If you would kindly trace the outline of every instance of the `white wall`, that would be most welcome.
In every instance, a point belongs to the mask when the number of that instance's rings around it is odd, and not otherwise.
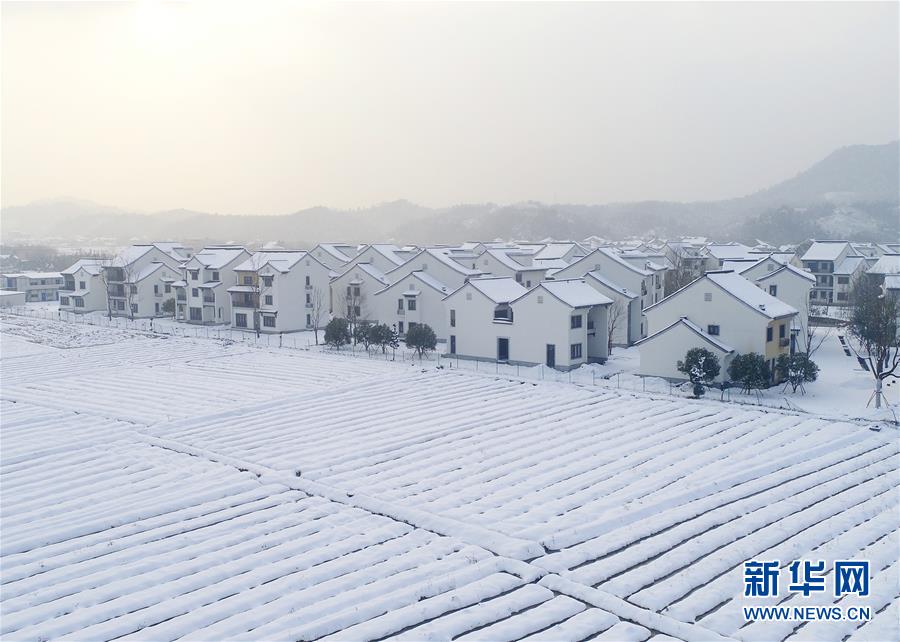
[[[677,370],[677,361],[683,360],[688,350],[692,348],[704,348],[714,353],[718,357],[720,365],[720,374],[714,381],[721,382],[727,378],[727,367],[730,362],[732,355],[717,348],[683,325],[680,324],[660,335],[646,340],[639,347],[640,362],[638,373],[642,375],[681,380],[686,379],[685,375]]]

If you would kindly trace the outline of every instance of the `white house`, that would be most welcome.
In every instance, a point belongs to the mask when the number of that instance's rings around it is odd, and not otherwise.
[[[383,272],[370,263],[352,263],[342,272],[331,279],[330,286],[333,316],[354,319],[374,319],[373,299],[376,293],[392,283]]]
[[[791,328],[798,310],[764,291],[755,284],[732,271],[707,272],[707,273],[644,311],[646,319],[648,336],[639,343],[641,356],[640,375],[673,378],[684,378],[675,368],[676,361],[683,359],[688,348],[695,347],[691,344],[683,345],[676,351],[658,355],[672,339],[669,335],[664,342],[656,335],[683,319],[690,321],[703,333],[726,348],[740,354],[753,352],[763,355],[774,373],[774,363],[779,355],[789,353],[791,344]],[[679,330],[679,335],[685,335],[684,330]]]
[[[854,276],[853,271],[861,266],[855,260],[852,264],[842,265],[847,257],[855,257],[856,253],[848,241],[840,240],[813,241],[810,247],[801,257],[803,267],[814,275],[817,281],[815,286],[810,295],[812,303],[826,305],[837,301],[835,294],[835,284],[836,274],[841,286],[849,287]],[[841,302],[847,302],[845,297]]]
[[[838,305],[848,305],[850,301],[850,293],[853,286],[857,279],[868,270],[867,258],[859,256],[848,256],[835,266],[833,273],[834,280],[833,283],[833,302]],[[873,263],[873,265],[877,263],[877,259],[870,259]]]
[[[3,289],[12,291],[25,292],[27,302],[54,301],[58,300],[58,290],[64,283],[62,274],[57,272],[48,272],[27,271],[23,272],[7,273],[2,275]]]
[[[593,361],[604,361],[608,355],[606,308],[613,302],[580,279],[544,282],[527,290],[510,277],[485,277],[472,279],[445,299],[448,323],[448,353],[463,358],[504,362],[531,366],[541,364],[565,370]]]
[[[184,263],[180,280],[173,283],[176,295],[175,319],[197,324],[228,324],[232,321],[231,298],[227,288],[238,283],[234,267],[251,258],[251,253],[241,246],[211,246],[199,251]]]
[[[519,253],[514,250],[506,250],[488,248],[471,260],[472,269],[488,274],[513,278],[525,287],[529,288],[541,281],[544,277],[546,268],[534,264],[532,255]],[[527,262],[523,264],[519,259]]]
[[[640,365],[638,373],[644,376],[660,377],[670,380],[682,380],[687,378],[677,368],[677,361],[683,360],[689,349],[702,348],[711,351],[717,358],[720,365],[720,373],[713,381],[720,383],[728,379],[727,369],[735,353],[734,349],[722,341],[702,329],[696,324],[685,317],[681,317],[653,334],[637,342],[640,356]]]
[[[155,243],[144,245],[134,245],[124,249],[106,265],[102,269],[102,275],[108,291],[110,312],[114,315],[141,318],[160,316],[164,314],[162,306],[167,290],[171,291],[171,284],[180,279],[181,265],[188,258],[186,250],[178,243]]]
[[[444,340],[447,336],[447,324],[444,306],[444,298],[451,293],[451,289],[426,272],[419,270],[415,270],[400,278],[393,283],[376,292],[372,298],[370,307],[372,319],[392,327],[401,335],[416,325],[424,323],[431,327],[439,339]]]
[[[534,254],[534,259],[543,261],[548,260],[559,259],[564,261],[569,264],[583,257],[588,254],[588,250],[579,244],[574,242],[552,242],[546,244]]]
[[[103,281],[102,274],[103,267],[109,263],[109,259],[83,258],[61,272],[64,280],[64,285],[60,287],[59,298],[59,305],[61,310],[79,313],[102,310],[106,310],[107,304],[106,286]]]
[[[357,246],[343,243],[319,243],[308,252],[320,262],[324,264],[334,271],[340,271],[353,260],[357,253]]]
[[[613,346],[630,346],[641,338],[641,326],[642,322],[641,299],[639,294],[621,286],[608,279],[602,272],[592,271],[586,274],[584,278],[586,283],[611,300],[611,304],[608,308],[608,317],[615,317],[614,321],[608,321],[613,326],[610,339]]]
[[[765,273],[754,281],[758,286],[770,295],[786,303],[799,312],[793,320],[791,329],[796,341],[801,342],[799,347],[806,349],[803,345],[808,324],[810,293],[816,282],[815,276],[788,263],[774,271]],[[745,277],[745,272],[740,275]]]
[[[367,263],[373,266],[383,273],[387,273],[405,264],[417,250],[411,254],[408,248],[402,249],[394,245],[388,244],[371,244],[363,247],[351,260],[344,268],[360,263]]]
[[[256,252],[255,254],[233,267],[238,283],[226,289],[232,298],[232,327],[266,333],[291,332],[325,326],[328,319],[330,269],[306,251],[276,250]]]
[[[0,290],[0,307],[9,307],[26,305],[26,294],[23,292],[12,290]]]

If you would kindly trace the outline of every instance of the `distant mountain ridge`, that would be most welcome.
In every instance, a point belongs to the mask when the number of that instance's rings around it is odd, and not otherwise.
[[[229,216],[180,209],[147,214],[70,199],[53,199],[0,209],[4,242],[20,240],[84,243],[94,239],[110,239],[122,244],[163,238],[217,242],[256,243],[275,240],[287,245],[306,246],[322,241],[346,240],[350,242],[387,241],[422,243],[458,242],[473,239],[497,239],[583,238],[593,234],[616,239],[628,235],[653,235],[666,236],[701,234],[723,240],[753,240],[760,237],[774,243],[795,242],[815,236],[846,236],[852,239],[877,238],[895,240],[900,236],[900,140],[882,145],[857,145],[841,148],[794,177],[750,195],[727,200],[686,203],[655,201],[598,205],[525,203],[509,205],[463,204],[442,208],[428,208],[403,200],[385,203],[358,210],[339,210],[319,206],[280,216]]]

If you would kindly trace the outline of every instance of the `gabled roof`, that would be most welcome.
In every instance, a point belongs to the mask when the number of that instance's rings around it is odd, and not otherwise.
[[[528,293],[539,289],[543,289],[565,304],[573,308],[581,308],[612,303],[612,300],[587,284],[583,278],[577,278],[542,282]]]
[[[238,246],[214,246],[205,248],[195,254],[190,260],[196,259],[205,267],[209,269],[216,270],[224,268],[225,266],[243,253],[247,251],[245,248]]]
[[[302,259],[309,254],[304,251],[298,251],[284,250],[282,251],[272,250],[257,252],[247,259],[234,267],[234,271],[246,271],[255,272],[268,264],[273,268],[281,272],[287,272]]]
[[[359,253],[360,255],[366,249],[370,248],[384,257],[396,266],[402,266],[408,259],[404,258],[397,254],[397,252],[405,252],[409,250],[402,250],[395,245],[387,244],[370,244]]]
[[[73,274],[82,269],[83,269],[90,274],[97,275],[101,273],[102,267],[110,263],[110,259],[82,258],[77,261],[72,265],[61,272],[61,274]]]
[[[349,244],[339,243],[319,243],[312,249],[320,248],[335,259],[345,263],[350,262],[357,252],[357,247]]]
[[[639,297],[638,294],[606,278],[601,272],[596,271],[592,271],[585,274],[585,279],[589,278],[594,280],[608,288],[615,291],[628,299],[635,299]]]
[[[515,271],[532,270],[540,270],[540,267],[526,266],[523,265],[511,257],[505,251],[494,249],[486,249],[482,254],[487,254],[502,264],[506,267]]]
[[[409,273],[408,275],[398,279],[393,283],[388,285],[375,293],[377,295],[403,283],[408,276],[416,279],[425,285],[432,288],[445,296],[451,293],[450,288],[424,271],[419,270]]]
[[[634,272],[643,276],[649,276],[654,273],[654,269],[646,269],[633,265],[632,263],[625,259],[615,251],[609,248],[599,248],[594,251],[611,259],[622,266]],[[663,269],[662,266],[657,266],[657,269]],[[583,260],[588,258],[586,255]]]
[[[644,312],[668,303],[686,291],[704,282],[710,283],[760,314],[770,319],[774,319],[797,314],[797,310],[791,306],[768,294],[747,279],[732,271],[723,270],[708,272],[665,298],[645,308]]]
[[[110,261],[109,266],[124,267],[131,264],[155,248],[172,259],[180,263],[184,261],[188,258],[186,254],[182,253],[183,247],[180,243],[170,242],[159,242],[151,244],[139,244],[129,246],[123,249]]]
[[[3,276],[12,278],[13,277],[25,277],[31,279],[50,279],[61,278],[62,274],[63,273],[55,272],[24,271],[26,272],[8,273],[4,273]]]
[[[865,262],[865,257],[857,256],[848,256],[837,265],[834,268],[833,273],[835,274],[850,275],[855,273]]]
[[[131,276],[130,283],[137,283],[147,278],[160,269],[166,267],[172,268],[164,263],[155,261],[149,264],[135,274]]]
[[[574,249],[587,253],[586,249],[577,243],[573,242],[554,242],[547,244],[535,254],[535,259],[560,259]]]
[[[900,253],[885,253],[878,260],[868,271],[869,273],[876,274],[895,274],[900,273]]]
[[[751,252],[751,248],[740,243],[732,242],[733,243],[713,244],[706,245],[706,250],[710,255],[719,260],[740,258],[744,258]]]
[[[510,277],[481,277],[471,279],[464,284],[448,296],[452,295],[464,288],[471,286],[496,304],[508,303],[527,293],[526,289],[514,279]]]
[[[355,270],[360,270],[385,286],[391,285],[391,280],[386,277],[386,275],[373,265],[369,263],[355,263],[336,276],[332,280],[338,279]]]
[[[849,242],[844,240],[826,240],[824,241],[814,241],[810,247],[800,259],[804,261],[833,261],[837,260],[842,252],[850,247]]]
[[[725,353],[731,353],[735,350],[718,339],[705,332],[698,326],[685,317],[683,317],[655,333],[638,341],[633,344],[637,346],[656,339],[664,333],[676,327],[683,326],[719,350]]]
[[[782,273],[792,273],[813,283],[816,283],[816,277],[807,271],[796,267],[793,265],[788,263],[783,265],[779,268],[756,279],[757,282],[763,281]]]
[[[477,276],[483,274],[482,270],[467,268],[456,261],[449,255],[449,250],[438,248],[427,248],[409,260],[411,261],[419,259],[424,254],[437,260],[454,270],[465,276]]]

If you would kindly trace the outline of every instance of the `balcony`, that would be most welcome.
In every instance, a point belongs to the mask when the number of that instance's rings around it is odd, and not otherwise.
[[[67,281],[57,289],[62,292],[70,292],[75,290],[75,281]]]
[[[397,310],[397,315],[401,316],[405,316],[405,309],[401,309],[403,308]]]
[[[203,298],[203,303],[215,304],[215,297],[213,296],[208,296],[204,295]]]
[[[305,290],[310,291],[314,288],[313,287],[312,284],[306,284],[305,286]]]
[[[125,282],[125,274],[123,268],[106,268],[105,273],[106,280],[110,283],[117,282]]]
[[[786,337],[783,337],[779,339],[779,347],[783,347],[781,348],[788,347],[790,344],[790,338]]]
[[[186,296],[183,291],[181,291],[176,294],[177,301],[182,301],[180,302],[186,301]]]

